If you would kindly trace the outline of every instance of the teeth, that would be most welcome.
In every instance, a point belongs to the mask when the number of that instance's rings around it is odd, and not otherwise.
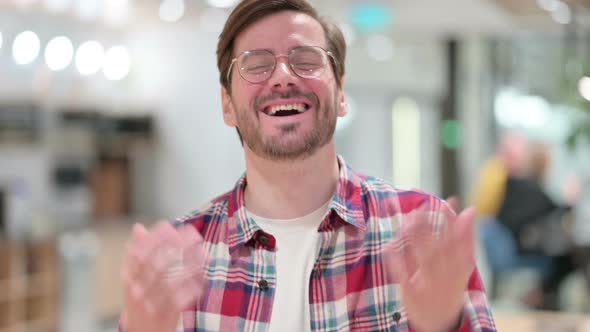
[[[270,116],[275,114],[279,111],[296,110],[300,113],[304,112],[305,110],[305,104],[301,103],[297,103],[299,104],[294,104],[276,105],[271,107],[269,112]]]

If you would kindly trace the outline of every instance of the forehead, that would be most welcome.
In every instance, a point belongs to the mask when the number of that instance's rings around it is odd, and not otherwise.
[[[234,53],[237,54],[247,50],[258,49],[269,49],[279,53],[286,52],[293,47],[303,45],[319,46],[326,47],[324,30],[319,22],[307,14],[293,11],[282,11],[265,17],[257,21],[249,26],[238,35],[235,42]]]

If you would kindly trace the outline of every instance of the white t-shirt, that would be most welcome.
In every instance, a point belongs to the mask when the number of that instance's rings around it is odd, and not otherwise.
[[[327,212],[329,205],[329,201],[321,207],[308,215],[298,218],[286,220],[282,220],[263,218],[247,212],[264,231],[274,236],[276,240],[276,286],[269,330],[271,332],[303,332],[310,331],[309,278],[319,251],[320,239],[318,228]]]

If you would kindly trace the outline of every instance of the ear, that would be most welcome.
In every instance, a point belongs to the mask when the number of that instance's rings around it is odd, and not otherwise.
[[[236,127],[237,125],[236,117],[234,107],[230,95],[225,87],[221,87],[222,109],[224,123],[228,126],[232,127]]]
[[[341,117],[345,116],[348,112],[346,100],[346,96],[342,87],[341,87],[339,88],[338,105],[338,110],[337,115]],[[342,85],[343,87],[344,81],[344,77],[342,80]]]

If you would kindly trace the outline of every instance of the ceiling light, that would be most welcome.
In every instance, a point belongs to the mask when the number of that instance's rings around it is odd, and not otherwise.
[[[104,58],[104,50],[101,44],[96,41],[89,41],[82,44],[77,50],[75,58],[76,66],[81,75],[85,76],[94,74],[100,70],[102,66]]]
[[[117,81],[122,79],[126,77],[130,70],[130,58],[129,53],[125,47],[121,46],[117,46],[109,49],[105,54],[103,69],[103,73],[108,80]]]
[[[555,0],[537,0],[537,4],[544,10],[551,12],[557,9],[558,3],[561,1]]]
[[[238,0],[207,0],[207,4],[213,7],[218,8],[230,8],[234,6],[238,3]]]
[[[570,8],[566,3],[562,2],[558,2],[557,7],[551,14],[552,18],[557,22],[561,24],[569,24],[571,21],[572,17]]]
[[[17,64],[23,65],[31,63],[36,59],[39,53],[40,49],[40,41],[38,35],[31,31],[26,31],[17,35],[14,41],[12,49],[14,58]]]
[[[45,51],[45,59],[46,63],[51,70],[55,71],[59,71],[67,67],[71,62],[73,58],[74,50],[72,43],[68,38],[64,36],[60,36],[53,39],[47,44]]]
[[[580,79],[578,85],[579,92],[582,97],[588,101],[590,101],[590,77],[587,77],[587,76]]]

